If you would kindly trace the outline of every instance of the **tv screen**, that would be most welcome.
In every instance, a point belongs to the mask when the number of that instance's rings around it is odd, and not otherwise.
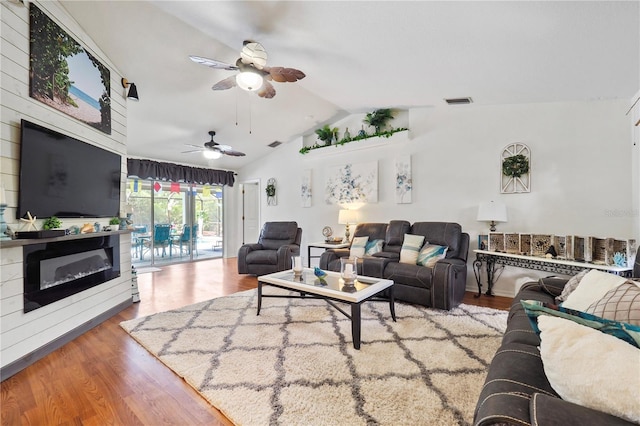
[[[62,218],[101,217],[119,217],[121,169],[121,157],[122,156],[22,119],[21,128],[21,144],[19,194],[17,218],[25,217],[28,211],[33,216],[44,218],[55,216]]]

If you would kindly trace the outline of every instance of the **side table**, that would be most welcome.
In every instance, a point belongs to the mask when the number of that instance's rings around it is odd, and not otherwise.
[[[311,258],[320,258],[322,254],[318,255],[312,256],[312,248],[322,249],[322,253],[328,249],[333,248],[346,248],[351,245],[348,243],[334,243],[318,242],[308,243],[308,267],[311,267]]]

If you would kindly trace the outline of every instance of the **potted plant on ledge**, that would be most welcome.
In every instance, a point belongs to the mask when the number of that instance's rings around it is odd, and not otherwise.
[[[390,120],[394,118],[392,114],[391,109],[386,108],[376,110],[371,113],[367,113],[363,121],[365,123],[375,128],[375,133],[380,134]]]
[[[332,128],[328,125],[325,125],[321,128],[316,130],[315,132],[318,137],[318,139],[324,142],[326,146],[331,145],[332,139],[333,141],[334,135],[338,132],[338,128]]]

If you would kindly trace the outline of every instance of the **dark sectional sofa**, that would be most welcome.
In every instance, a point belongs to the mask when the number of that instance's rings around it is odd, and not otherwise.
[[[462,232],[460,224],[447,222],[416,222],[412,224],[402,220],[395,220],[388,223],[362,223],[355,228],[354,237],[369,236],[369,241],[379,239],[384,240],[382,251],[362,258],[357,271],[362,275],[394,280],[394,295],[397,299],[430,307],[449,310],[459,305],[465,293],[467,272],[467,260],[469,245],[469,234]],[[412,264],[399,263],[400,254],[405,234],[423,235],[429,243],[448,247],[446,257],[438,261],[433,268]],[[329,249],[321,255],[319,267],[325,270],[340,271],[340,257],[349,257],[350,249]]]
[[[631,425],[634,424],[612,415],[568,402],[561,399],[551,386],[545,374],[542,359],[539,351],[540,339],[533,330],[520,300],[536,300],[548,303],[555,303],[555,297],[561,294],[565,284],[569,280],[556,278],[544,278],[536,282],[526,283],[515,296],[509,313],[507,327],[501,344],[492,361],[476,407],[474,421],[474,426],[497,425],[545,425],[562,426]],[[640,248],[632,276],[640,276]]]

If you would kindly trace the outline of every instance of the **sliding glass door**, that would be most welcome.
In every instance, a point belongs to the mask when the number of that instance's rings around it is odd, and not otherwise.
[[[133,179],[129,179],[127,189],[127,201],[133,212],[134,229],[131,248],[132,262],[137,266],[149,266],[221,257],[223,253],[223,212],[222,186],[215,186]]]

